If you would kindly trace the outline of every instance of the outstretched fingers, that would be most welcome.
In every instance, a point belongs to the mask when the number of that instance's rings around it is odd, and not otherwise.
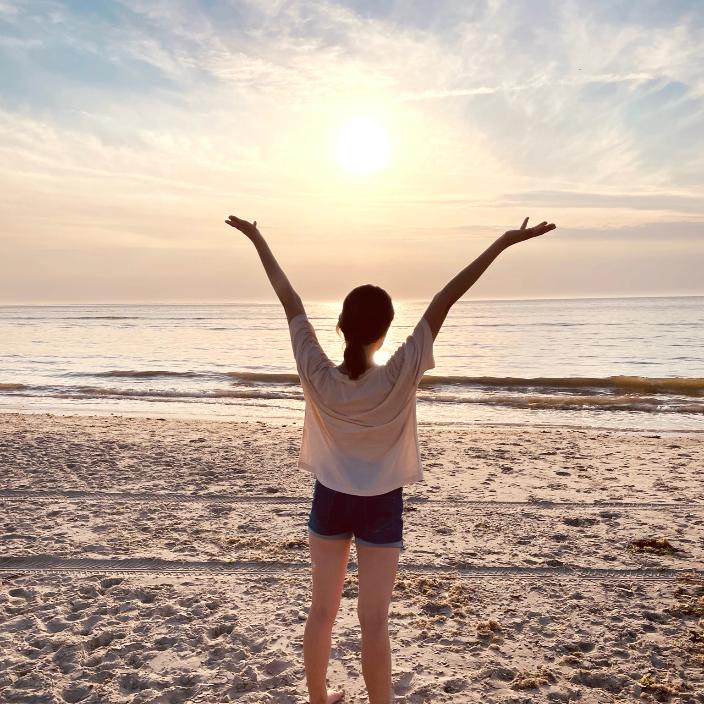
[[[556,228],[555,224],[544,221],[537,225],[535,225],[529,228],[527,226],[528,220],[529,222],[529,217],[526,217],[523,222],[519,229],[525,231],[527,230],[529,232],[533,235],[537,234],[541,234]]]
[[[532,230],[532,236],[536,236],[544,234],[556,228],[556,225],[553,223],[548,224],[546,220],[544,222],[529,229]]]
[[[246,235],[251,237],[253,234],[257,232],[257,222],[250,223],[250,222],[239,218],[231,214],[225,223],[237,229]]]

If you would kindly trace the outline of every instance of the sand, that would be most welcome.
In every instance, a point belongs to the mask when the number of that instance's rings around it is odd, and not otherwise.
[[[306,526],[313,479],[296,466],[302,423],[229,422],[0,413],[0,702],[306,702],[301,642],[310,589]],[[421,425],[418,430],[426,479],[405,489],[404,542],[390,620],[396,702],[574,702],[599,704],[633,701],[704,702],[704,434],[501,426],[459,427]],[[334,633],[329,684],[346,688],[346,702],[365,702],[359,655],[360,633],[356,615],[355,549]]]

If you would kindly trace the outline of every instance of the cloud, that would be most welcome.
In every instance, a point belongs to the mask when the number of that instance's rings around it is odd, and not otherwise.
[[[674,244],[691,242],[698,246],[697,252],[701,253],[704,246],[704,222],[678,221],[666,221],[657,223],[633,225],[599,229],[591,228],[574,228],[564,227],[560,229],[560,238],[585,241],[624,241],[636,244],[659,244],[669,248]]]
[[[704,223],[704,194],[680,194],[669,192],[631,193],[626,192],[611,193],[565,191],[533,191],[522,193],[506,194],[499,196],[494,205],[515,207],[521,205],[536,207],[538,206],[568,208],[608,208],[631,209],[649,211],[667,211],[685,214],[689,213],[701,216]]]
[[[528,91],[546,87],[563,86],[574,86],[592,84],[601,84],[651,81],[655,79],[653,75],[645,73],[633,73],[622,75],[606,74],[591,76],[581,76],[571,80],[561,79],[554,81],[544,77],[530,83],[519,85],[491,86],[480,86],[473,88],[459,88],[441,91],[430,90],[415,94],[406,94],[401,96],[401,101],[408,101],[429,100],[491,94],[505,92]]]

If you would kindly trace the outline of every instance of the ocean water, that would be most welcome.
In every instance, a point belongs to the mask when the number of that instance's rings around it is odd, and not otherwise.
[[[418,423],[560,425],[658,430],[704,430],[704,296],[681,297],[564,299],[505,301],[461,300],[452,308],[434,344],[436,367],[425,374],[418,391]],[[271,419],[302,422],[304,401],[295,368],[285,314],[278,302],[269,304],[0,306],[0,410],[247,419]],[[339,365],[345,345],[334,329],[342,302],[309,302],[305,306],[326,354]],[[413,330],[428,301],[395,301],[395,318],[375,362],[382,364]]]

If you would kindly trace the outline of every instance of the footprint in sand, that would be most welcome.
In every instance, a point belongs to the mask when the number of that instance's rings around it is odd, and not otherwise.
[[[107,630],[89,639],[85,644],[86,652],[92,653],[93,651],[111,644],[116,639],[122,639],[126,637],[126,633],[124,632]]]
[[[74,670],[78,665],[77,661],[81,652],[81,648],[76,643],[62,643],[53,655],[52,660],[54,663],[63,674],[68,674]]]
[[[563,517],[563,522],[567,525],[574,527],[580,527],[591,526],[598,522],[596,518],[578,517]]]
[[[218,638],[223,635],[227,635],[231,634],[236,624],[230,623],[223,623],[215,626],[207,630],[207,635],[209,639],[214,640]]]
[[[21,598],[26,600],[30,600],[34,598],[35,594],[33,591],[22,588],[13,588],[8,591],[9,596],[15,598]]]
[[[268,674],[273,675],[279,675],[290,667],[291,667],[292,663],[288,660],[284,658],[275,658],[266,664],[264,669]]]
[[[77,685],[67,687],[63,690],[61,695],[64,701],[69,704],[73,704],[79,702],[88,697],[92,690],[89,687]]]

